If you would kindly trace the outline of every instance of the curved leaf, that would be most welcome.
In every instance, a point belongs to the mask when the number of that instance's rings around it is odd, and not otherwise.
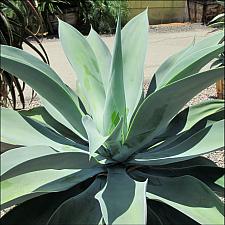
[[[222,100],[212,100],[208,101],[205,101],[195,105],[186,108],[176,115],[170,123],[167,129],[166,133],[172,133],[172,134],[186,131],[190,129],[200,121],[203,119],[210,119],[210,117],[214,117],[214,114],[217,118],[217,113],[221,111],[224,111],[224,101]],[[218,114],[218,119],[220,119],[220,117]],[[175,132],[173,131],[176,130]]]
[[[126,108],[124,88],[123,73],[122,49],[121,40],[121,26],[120,17],[117,26],[116,33],[115,42],[112,61],[110,74],[108,90],[107,89],[106,99],[103,116],[103,126],[104,134],[105,136],[111,133],[118,123],[121,118],[125,116],[126,112]],[[126,121],[124,121],[123,120],[125,129],[126,129]]]
[[[210,85],[223,76],[223,72],[224,68],[218,68],[220,69],[211,70],[199,73],[171,84],[148,96],[145,100],[141,105],[134,118],[129,130],[127,137],[126,144],[129,147],[114,158],[118,160],[129,158],[128,157],[138,150],[143,148],[162,132],[163,132],[168,125],[170,121],[182,108],[189,100],[202,90]],[[189,90],[190,85],[192,85],[192,91]]]
[[[162,177],[158,178],[159,182],[158,185],[154,185],[149,182],[147,188],[147,198],[163,202],[180,211],[199,223],[202,224],[209,224],[222,225],[224,220],[224,209],[223,204],[220,200],[209,188],[196,178],[189,176],[182,176],[184,177],[172,178],[166,178]]]
[[[23,116],[16,111],[10,110],[12,109],[1,108],[1,115],[2,119],[1,126],[1,140],[6,143],[18,145],[30,146],[37,145],[44,145],[49,146],[62,151],[72,147],[83,147],[80,145],[73,141],[68,139],[45,126],[41,123],[28,117]]]
[[[61,204],[54,213],[47,224],[50,225],[66,225],[98,225],[102,218],[101,210],[98,202],[94,197],[97,192],[102,189],[102,182],[104,186],[104,180],[99,178],[97,178],[85,191],[74,197],[70,198],[66,201]],[[73,211],[73,213],[70,212]]]
[[[55,170],[51,169],[32,172],[20,175],[1,182],[1,209],[3,209],[23,202],[33,198],[47,193],[63,191],[68,189],[100,173],[104,172],[104,169],[99,167],[100,168],[96,168],[80,170],[69,169]]]
[[[51,216],[60,205],[69,198],[77,195],[82,191],[83,191],[82,185],[76,186],[65,191],[61,192],[45,194],[34,198],[24,202],[13,208],[0,219],[0,223],[3,225],[16,225],[20,224],[31,225],[46,225]]]
[[[224,193],[224,186],[221,184],[216,182],[223,179],[225,172],[224,173],[224,168],[219,167],[211,161],[205,158],[201,157],[197,157],[197,158],[189,160],[182,162],[170,164],[164,166],[152,167],[148,167],[140,168],[139,171],[143,172],[143,173],[155,176],[174,177],[189,175],[194,177],[198,179],[203,182],[218,195],[223,195]]]
[[[223,32],[219,32],[196,43],[195,44],[195,40],[191,45],[170,57],[161,65],[154,75],[148,89],[147,96],[154,92],[154,91],[167,84],[168,81],[174,78],[177,74],[172,71],[179,69],[177,67],[177,63],[185,62],[183,65],[183,69],[190,66],[190,62],[188,65],[188,60],[194,60],[198,59],[194,57],[192,59],[192,54],[198,55],[200,53],[204,53],[200,51],[203,50],[207,48],[215,45],[219,43],[223,36]],[[203,59],[199,58],[205,62],[208,60],[205,61],[204,57],[202,58]],[[209,56],[212,57],[216,57],[214,56],[210,56],[210,51],[209,52]],[[191,74],[196,73],[191,71],[190,75]],[[206,64],[206,63],[203,63],[203,67]],[[196,68],[198,68],[199,65],[198,64]],[[186,71],[185,74],[187,75]]]
[[[82,92],[85,93],[85,96],[89,104],[91,110],[91,114],[99,129],[102,127],[102,109],[104,108],[105,98],[105,93],[101,78],[101,74],[96,57],[88,42],[85,37],[84,37],[74,28],[70,25],[60,20],[59,21],[59,34],[61,43],[65,53],[71,65],[76,73],[78,79],[81,86]]]
[[[84,117],[83,115],[82,121],[88,135],[89,147],[90,157],[95,155],[93,154],[103,145],[105,141],[108,137],[105,137],[102,135],[101,134],[96,127],[94,122],[90,116],[86,115]]]
[[[206,101],[186,108],[180,112],[172,119],[167,127],[157,136],[151,140],[148,144],[148,150],[154,151],[158,151],[158,149],[167,148],[171,147],[172,145],[176,145],[191,136],[195,133],[208,126],[224,118],[224,101],[220,100],[212,100],[210,101]]]
[[[7,46],[1,46],[1,68],[13,74],[17,77],[25,82],[30,86],[38,93],[43,97],[45,97],[68,121],[73,127],[76,130],[83,136],[85,137],[86,135],[85,131],[81,122],[81,117],[82,117],[80,109],[76,105],[68,91],[67,87],[65,85],[54,71],[46,64],[40,60],[33,56],[19,49]]]
[[[124,169],[120,168],[109,168],[108,171],[108,175],[107,182],[105,186],[96,196],[100,204],[104,220],[106,224],[146,224],[147,214],[146,195],[145,197],[146,185],[147,182],[139,182],[134,180],[129,177]]]
[[[224,51],[224,45],[222,44],[216,44],[218,45],[208,47],[199,51],[193,53],[189,56],[185,58],[181,61],[176,64],[176,67],[173,68],[172,71],[168,71],[169,74],[177,74],[171,78],[173,79],[168,80],[165,84],[169,84],[176,81],[184,78],[191,75],[192,74],[196,73],[202,68],[209,62],[220,54]],[[163,83],[165,83],[165,82],[164,80]]]
[[[88,151],[87,142],[82,139],[77,135],[65,126],[64,125],[66,124],[62,123],[61,123],[52,117],[44,107],[40,106],[39,107],[35,107],[29,110],[23,110],[19,111],[19,114],[30,118],[43,124],[49,128],[68,138],[74,141],[78,144],[81,144],[80,148],[85,149],[85,147],[87,148],[86,150]]]
[[[132,163],[144,165],[165,165],[171,163],[188,160],[189,159],[194,158],[200,155],[208,153],[223,148],[224,142],[224,120],[217,122],[212,125],[201,130],[182,142],[177,145],[167,149],[161,151],[159,150],[155,152],[150,151],[145,153],[140,153],[135,156],[133,160],[129,161]]]
[[[160,201],[150,200],[148,200],[148,206],[149,204],[148,212],[149,214],[149,210],[150,210],[156,214],[160,220],[162,225],[201,225],[189,217],[177,210],[165,204]],[[147,225],[159,225],[156,223],[151,223],[151,219],[149,224],[148,222]],[[152,216],[154,216],[152,212],[149,217]]]
[[[75,129],[73,127],[65,118],[52,104],[45,99],[46,98],[41,97],[41,102],[47,112],[57,121],[74,133],[80,137],[81,139],[86,140],[87,140],[86,137],[88,135],[83,136]],[[74,99],[74,101],[78,101],[76,103],[77,107],[79,107],[78,100],[79,99]]]
[[[175,146],[179,144],[192,136],[196,133],[206,128],[219,121],[223,120],[224,116],[224,109],[216,111],[215,113],[210,114],[204,118],[203,119],[200,118],[204,116],[203,110],[201,113],[199,110],[199,114],[196,118],[193,110],[189,115],[188,109],[187,109],[178,114],[170,123],[165,132],[164,132],[157,137],[153,139],[151,143],[148,143],[151,147],[147,150],[152,152],[162,151]],[[195,124],[193,125],[194,121],[198,123]],[[189,121],[185,118],[189,118],[190,121]],[[197,121],[198,119],[202,119],[198,121],[198,122]],[[190,129],[188,128],[192,126]]]
[[[87,40],[90,45],[92,49],[95,54],[98,64],[101,74],[101,78],[104,86],[105,92],[108,90],[109,78],[110,74],[111,56],[111,54],[108,48],[104,42],[94,29],[91,26],[91,30],[87,38]]]
[[[122,47],[123,69],[123,74],[124,86],[126,102],[127,120],[127,124],[129,124],[132,116],[138,104],[142,94],[142,90],[144,74],[143,75],[144,68],[144,64],[147,50],[148,36],[148,26],[149,26],[147,9],[145,11],[132,19],[126,24],[122,30],[121,37],[122,35]]]
[[[94,160],[89,160],[89,155],[85,152],[81,150],[77,149],[67,152],[59,152],[46,146],[33,146],[31,147],[23,147],[14,149],[6,152],[1,155],[2,162],[1,165],[1,179],[2,181],[19,175],[35,171],[50,169],[60,170],[63,169],[87,169],[92,167],[97,166],[97,162]]]

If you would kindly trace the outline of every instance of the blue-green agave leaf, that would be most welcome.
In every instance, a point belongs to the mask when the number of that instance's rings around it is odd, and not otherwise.
[[[102,218],[101,210],[98,202],[94,197],[102,188],[105,182],[105,180],[101,178],[97,178],[85,191],[74,197],[70,198],[61,204],[56,210],[51,217],[48,223],[48,225],[53,225],[58,224],[56,225],[75,224],[94,224],[98,225],[100,222]],[[70,212],[73,211],[73,213]]]
[[[35,171],[50,169],[62,170],[63,169],[87,169],[92,167],[97,166],[97,162],[93,159],[89,161],[89,154],[86,152],[78,149],[74,149],[67,152],[58,152],[50,147],[44,146],[34,146],[30,147],[24,147],[13,149],[2,154],[1,157],[2,161],[1,166],[1,179],[2,181],[19,175]]]
[[[5,108],[1,108],[1,116],[2,120],[1,125],[1,141],[7,143],[17,145],[29,146],[38,145],[44,145],[52,147],[60,151],[65,151],[69,148],[74,147],[74,148],[79,147],[83,148],[81,145],[57,133],[44,125],[44,124],[30,118],[22,115],[18,112],[10,109]]]
[[[190,75],[195,73],[210,60],[217,56],[217,51],[222,51],[222,45],[217,45],[223,37],[223,32],[219,32],[196,43],[195,40],[191,45],[170,57],[161,65],[154,75],[148,89],[147,95],[148,95],[166,85],[170,80],[175,79],[180,79],[181,76],[185,76]],[[176,78],[176,77],[179,72],[181,75]],[[178,70],[177,66],[178,63],[180,65]],[[203,58],[201,54],[206,54]],[[187,68],[194,69],[192,71]],[[193,64],[194,61],[198,61],[197,62]]]
[[[149,24],[148,19],[148,14],[147,9],[140,14],[129,21],[124,27],[121,34],[122,38],[122,47],[123,69],[123,75],[125,95],[126,100],[127,122],[129,124],[132,116],[138,104],[141,97],[142,93],[144,74],[144,66],[147,49],[148,37],[148,28]]]
[[[224,67],[217,69],[215,69],[199,73],[173,83],[148,96],[142,104],[136,114],[131,125],[127,136],[127,140],[128,146],[136,146],[136,148],[131,151],[137,151],[138,146],[143,147],[144,146],[156,137],[162,132],[163,132],[168,125],[170,121],[183,107],[189,100],[202,90],[212,84],[219,79],[223,77],[223,73]],[[189,90],[190,85],[192,85],[192,91]],[[161,98],[161,101],[157,100]]]
[[[13,47],[5,46],[1,46],[1,68],[14,75],[25,82],[35,90],[39,95],[43,97],[53,105],[64,117],[73,127],[78,132],[85,137],[86,135],[84,128],[81,121],[82,114],[80,108],[77,107],[70,94],[66,85],[62,81],[56,73],[46,64],[37,58],[19,49]]]
[[[78,80],[81,86],[82,92],[85,96],[89,104],[90,110],[94,120],[97,126],[101,131],[102,125],[102,109],[104,108],[105,98],[105,93],[101,77],[101,72],[95,55],[86,38],[70,25],[60,20],[59,21],[59,35],[61,44],[68,59],[71,65],[76,73]]]
[[[104,110],[103,117],[103,121],[104,135],[108,135],[111,133],[118,123],[121,117],[124,117],[126,113],[126,107],[124,90],[123,71],[122,51],[121,40],[121,26],[120,17],[117,24],[115,42],[112,60],[110,75],[109,80],[109,84],[106,96],[106,100]],[[126,125],[126,121],[122,121],[124,122],[124,128]]]
[[[146,224],[147,214],[147,207],[146,198],[145,194],[147,181],[145,182],[140,182],[136,181],[129,177],[124,169],[120,168],[109,168],[108,171],[108,175],[107,182],[105,186],[101,191],[97,193],[96,197],[99,201],[104,220],[106,224]]]
[[[171,178],[167,178],[161,177],[157,178],[158,180],[158,186],[156,183],[152,184],[149,177],[149,182],[147,188],[147,198],[163,202],[168,205],[180,211],[191,218],[197,222],[201,224],[207,224],[222,225],[224,222],[224,207],[222,201],[203,183],[197,179],[191,176],[182,176],[184,177]]]
[[[110,52],[108,48],[104,42],[94,29],[91,26],[91,30],[87,38],[87,40],[95,54],[99,67],[101,74],[101,78],[104,86],[105,92],[108,90],[110,74],[110,68],[112,57]]]
[[[94,154],[104,143],[107,140],[108,136],[103,136],[98,130],[93,120],[90,116],[87,115],[83,116],[82,121],[88,135],[89,147],[90,158],[92,156],[94,156]]]
[[[162,149],[162,151],[158,150],[159,151],[149,151],[144,153],[140,153],[135,156],[133,161],[130,162],[145,165],[163,165],[187,160],[198,156],[204,154],[217,150],[222,149],[224,145],[223,136],[224,138],[224,120],[221,120],[201,130],[194,134],[190,137],[177,144],[177,145],[170,148]]]
[[[1,182],[1,209],[3,209],[23,202],[33,198],[47,193],[58,192],[66,190],[100,173],[104,172],[104,169],[100,167],[94,167],[96,168],[82,170],[68,169],[57,170],[51,169],[36,171],[24,174],[2,181]]]

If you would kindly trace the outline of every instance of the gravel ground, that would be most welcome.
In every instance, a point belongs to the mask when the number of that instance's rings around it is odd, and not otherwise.
[[[209,28],[209,27],[200,23],[192,23],[186,22],[188,23],[174,23],[166,24],[154,25],[150,25],[149,28],[150,32],[164,33],[177,32],[194,31],[199,29],[203,30],[204,29],[208,31],[214,30],[213,28]]]

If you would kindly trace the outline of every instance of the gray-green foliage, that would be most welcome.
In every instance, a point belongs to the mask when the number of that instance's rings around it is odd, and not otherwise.
[[[216,30],[219,29],[219,30],[223,30],[224,33],[224,26],[225,14],[223,13],[222,13],[218,15],[211,20],[208,25],[210,26],[208,27],[216,28]],[[224,66],[225,65],[224,60],[224,52],[222,52],[218,57],[218,58],[212,65],[212,67]],[[224,6],[224,1],[216,1],[220,4]],[[224,35],[221,40],[222,43],[224,40]]]
[[[220,32],[192,45],[173,56],[163,63],[153,77],[146,95],[143,90],[143,73],[145,56],[147,48],[148,30],[147,10],[133,19],[121,30],[119,20],[112,55],[105,44],[93,29],[87,39],[71,26],[61,21],[59,27],[61,44],[77,76],[77,88],[75,92],[69,88],[49,66],[24,51],[6,46],[1,46],[1,67],[30,85],[41,97],[43,106],[26,111],[14,111],[10,109],[1,108],[2,123],[1,137],[3,142],[22,146],[10,150],[2,154],[1,167],[1,209],[14,205],[19,205],[1,218],[1,224],[51,225],[80,224],[155,224],[163,225],[189,224],[223,224],[224,218],[223,204],[218,196],[224,193],[224,170],[200,155],[222,149],[224,133],[224,102],[220,100],[210,100],[184,109],[185,104],[202,90],[223,77],[223,67],[202,71],[203,67],[223,51],[223,44],[218,44],[224,34]]]

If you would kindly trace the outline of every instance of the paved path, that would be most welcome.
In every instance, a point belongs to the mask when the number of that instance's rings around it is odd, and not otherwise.
[[[209,35],[211,30],[202,26],[198,25],[186,30],[175,29],[164,31],[150,29],[149,34],[149,38],[148,42],[149,44],[147,57],[145,65],[145,80],[148,81],[159,66],[166,58],[177,52],[183,48],[187,46],[192,42],[194,38],[198,41]],[[44,40],[43,44],[49,56],[51,66],[71,88],[75,88],[75,74],[71,68],[64,54],[58,39],[53,39],[51,40]],[[113,46],[114,36],[101,36],[111,50]],[[32,50],[25,46],[25,50],[32,53]]]

